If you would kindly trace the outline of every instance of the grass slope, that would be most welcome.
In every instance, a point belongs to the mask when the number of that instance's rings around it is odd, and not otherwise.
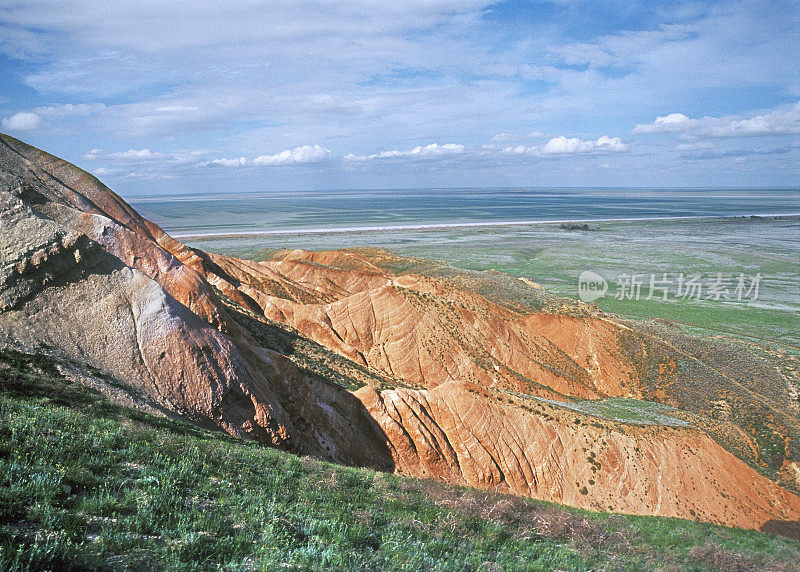
[[[522,499],[334,465],[295,456],[113,404],[95,392],[63,379],[49,359],[6,351],[0,352],[0,569],[22,570],[63,569],[325,569],[460,570],[531,569],[793,569],[800,560],[800,543],[772,535],[674,519],[598,514]]]

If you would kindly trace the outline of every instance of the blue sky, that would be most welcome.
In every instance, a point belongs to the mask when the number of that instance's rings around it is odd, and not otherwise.
[[[0,4],[0,130],[57,154],[92,172],[124,196],[363,187],[578,186],[800,186],[800,10],[798,2],[507,1],[495,3],[476,0],[224,1],[11,1]]]

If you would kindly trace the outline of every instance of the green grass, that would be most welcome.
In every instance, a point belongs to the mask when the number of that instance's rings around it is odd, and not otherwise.
[[[338,569],[446,570],[540,569],[706,569],[786,567],[800,561],[800,543],[777,536],[674,519],[597,514],[521,499],[335,465],[296,456],[115,405],[93,391],[62,379],[49,359],[5,351],[0,354],[0,569],[24,570],[61,569]]]
[[[687,426],[688,422],[669,416],[673,408],[656,402],[629,398],[609,398],[602,400],[586,400],[574,402],[561,402],[539,398],[533,398],[538,400],[547,402],[568,409],[609,420],[646,425],[673,426]]]

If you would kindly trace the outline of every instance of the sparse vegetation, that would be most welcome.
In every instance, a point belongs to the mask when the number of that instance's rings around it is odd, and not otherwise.
[[[276,568],[432,570],[541,569],[792,569],[800,559],[800,543],[772,535],[673,519],[597,514],[529,500],[339,466],[292,455],[113,404],[91,390],[62,379],[52,360],[5,350],[0,359],[0,568],[16,570],[63,569],[272,569]]]

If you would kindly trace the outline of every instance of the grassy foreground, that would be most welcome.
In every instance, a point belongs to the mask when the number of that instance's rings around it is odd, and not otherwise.
[[[528,500],[345,467],[299,457],[115,405],[93,391],[63,379],[48,359],[5,351],[0,353],[0,569],[25,570],[57,569],[169,570],[222,569],[390,569],[394,570],[609,569],[751,569],[792,570],[800,560],[800,543],[768,534],[674,519],[598,514]]]

